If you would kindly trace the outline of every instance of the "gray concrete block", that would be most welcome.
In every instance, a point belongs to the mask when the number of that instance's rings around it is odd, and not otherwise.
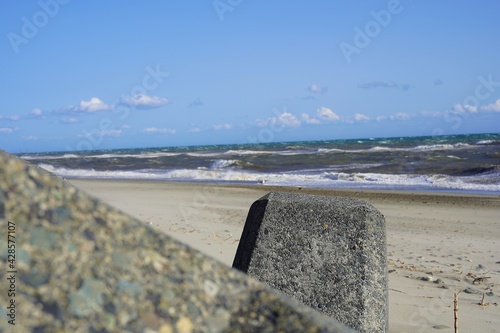
[[[264,285],[145,225],[139,221],[76,189],[67,182],[0,150],[0,255],[3,265],[0,271],[0,332],[138,332],[151,333],[182,332],[355,332],[344,325]]]
[[[357,199],[287,193],[270,193],[257,201],[251,206],[232,267],[243,271],[259,280],[361,332],[388,332],[388,285],[385,222],[384,216],[376,209],[366,202]]]

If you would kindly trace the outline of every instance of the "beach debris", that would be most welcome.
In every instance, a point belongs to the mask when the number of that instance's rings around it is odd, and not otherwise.
[[[226,244],[224,245],[233,244],[239,241],[239,239],[234,237],[230,231],[228,230],[224,230],[224,234],[223,232],[218,232],[212,231],[212,235],[211,238],[215,241],[220,244]]]
[[[487,281],[485,280],[492,278],[490,277],[478,277],[474,279],[472,283],[474,284],[478,283],[476,284],[480,284],[482,282]]]
[[[466,288],[462,291],[468,294],[479,294],[479,291],[476,290],[472,288],[468,287]]]
[[[405,294],[408,294],[406,292],[399,290],[391,288],[388,289],[391,291],[393,291]]]
[[[459,291],[454,293],[454,329],[455,333],[458,333],[458,296],[461,291]]]
[[[143,221],[145,224],[151,225],[154,223],[150,221],[154,216],[154,215],[149,217]]]
[[[492,278],[488,276],[479,276],[471,272],[466,275],[466,276],[471,278],[473,279],[472,284],[482,284],[480,283],[487,281],[485,280]]]
[[[416,271],[417,269],[416,265],[406,264],[398,259],[394,262],[391,263],[397,268],[413,271]]]
[[[477,271],[481,270],[485,270],[486,268],[484,265],[480,264],[478,264],[476,268]]]
[[[481,306],[487,306],[491,305],[488,303],[484,303],[485,293],[483,293],[482,296],[482,298],[480,302],[478,303],[477,304]]]
[[[434,325],[433,328],[436,329],[447,329],[451,328],[450,326],[446,325]]]
[[[434,281],[434,278],[430,276],[423,276],[425,277],[420,277],[420,280],[425,281]]]

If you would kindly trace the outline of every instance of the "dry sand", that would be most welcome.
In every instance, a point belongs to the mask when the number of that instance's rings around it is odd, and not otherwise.
[[[201,184],[135,181],[69,180],[77,187],[103,200],[159,230],[202,251],[227,265],[231,266],[249,207],[254,201],[269,192],[277,190],[352,197],[367,200],[384,214],[387,222],[390,319],[390,332],[454,332],[453,307],[454,292],[462,291],[459,295],[459,332],[500,332],[500,207],[500,197],[492,195],[476,195],[398,192],[384,191],[361,191],[285,188],[276,188],[268,186],[228,186]]]

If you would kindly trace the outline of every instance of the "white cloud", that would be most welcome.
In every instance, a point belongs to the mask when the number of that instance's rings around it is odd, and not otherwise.
[[[107,130],[105,131],[101,131],[101,134],[104,136],[114,136],[112,137],[120,136],[122,134],[122,130]]]
[[[375,118],[377,122],[379,122],[387,120],[393,120],[391,121],[397,120],[401,121],[402,120],[408,120],[412,118],[412,115],[409,114],[404,112],[401,112],[387,116],[385,115],[376,116],[378,117]]]
[[[265,127],[270,126],[294,127],[300,126],[301,123],[299,119],[292,114],[288,112],[285,111],[278,116],[276,117],[271,117],[264,120],[257,120],[256,122],[257,126]]]
[[[323,87],[316,84],[312,84],[312,85],[308,87],[308,91],[312,93],[323,93],[327,92],[327,86]]]
[[[195,127],[193,127],[188,130],[189,133],[194,133],[202,131],[200,130],[202,129]]]
[[[292,114],[287,112],[283,112],[278,118],[277,116],[277,122],[287,127],[296,127],[300,125],[300,121]]]
[[[367,121],[371,119],[367,116],[362,114],[356,113],[354,117],[355,120],[358,121]]]
[[[330,109],[326,107],[322,107],[317,110],[316,115],[318,118],[329,121],[337,121],[341,118]]]
[[[8,134],[13,133],[15,132],[15,128],[9,127],[0,127],[0,133],[3,133]]]
[[[411,115],[407,113],[404,112],[400,112],[389,116],[389,119],[394,120],[409,120],[411,117]]]
[[[37,108],[33,109],[30,113],[30,115],[31,115],[35,117],[42,117],[43,115],[43,111],[41,109]]]
[[[63,123],[67,124],[76,123],[80,121],[78,118],[72,117],[64,117],[59,120]]]
[[[63,140],[63,137],[40,137],[32,135],[27,135],[29,136],[24,136],[23,135],[22,140],[29,141],[54,141]]]
[[[370,82],[359,84],[358,83],[358,88],[363,89],[368,89],[387,88],[391,88],[402,89],[403,91],[407,91],[412,88],[415,88],[410,84],[406,83],[404,84],[400,84],[393,81],[386,81],[388,82],[380,81],[373,81],[375,82]]]
[[[4,120],[17,121],[20,119],[22,118],[18,115],[6,116],[1,116],[0,114],[0,120]]]
[[[171,134],[175,134],[176,132],[176,130],[175,129],[163,128],[150,127],[144,129],[144,132],[150,133],[154,133]]]
[[[487,105],[481,107],[481,110],[488,111],[496,112],[500,112],[500,99],[497,99],[494,103]]]
[[[142,109],[146,109],[157,108],[162,106],[168,104],[168,99],[155,96],[150,96],[142,94],[136,94],[138,95],[123,97],[121,103],[127,106]]]
[[[100,99],[96,97],[92,97],[89,101],[82,100],[79,105],[71,107],[68,109],[75,111],[91,113],[100,111],[104,111],[111,110],[112,108],[113,107],[105,103]]]
[[[212,126],[214,130],[217,130],[230,129],[234,126],[233,125],[229,123],[224,123],[226,124],[217,124]]]
[[[458,103],[454,105],[453,110],[458,114],[462,114],[466,112],[475,113],[476,113],[478,109],[477,108],[476,106],[468,105],[463,105],[459,103]]]
[[[443,116],[443,114],[441,112],[437,111],[423,111],[419,113],[421,114],[420,115],[424,117],[439,118]]]
[[[301,116],[302,120],[308,124],[320,124],[320,121],[316,118],[312,117],[308,114],[306,113],[302,113]]]

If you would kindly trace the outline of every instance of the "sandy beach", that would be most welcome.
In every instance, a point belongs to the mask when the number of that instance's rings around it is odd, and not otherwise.
[[[200,183],[178,183],[143,181],[94,180],[71,179],[72,184],[90,194],[135,217],[154,228],[192,246],[227,265],[231,266],[249,208],[254,201],[271,191],[294,191],[306,193],[352,197],[366,200],[382,212],[387,221],[390,319],[390,332],[453,332],[453,303],[454,293],[459,291],[459,327],[461,332],[499,332],[500,322],[500,222],[500,197],[496,195],[453,194],[408,192],[282,188],[262,186],[215,185]]]

